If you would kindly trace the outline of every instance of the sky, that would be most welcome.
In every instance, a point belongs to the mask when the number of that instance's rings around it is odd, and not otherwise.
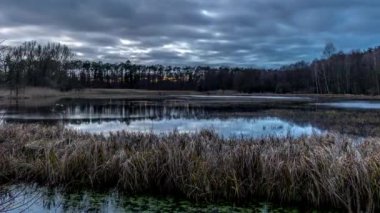
[[[0,41],[7,45],[17,45],[25,41],[35,40],[42,43],[50,41],[66,44],[72,49],[78,59],[100,60],[111,62],[118,62],[130,60],[134,63],[147,64],[180,65],[218,65],[260,67],[277,67],[302,60],[309,61],[320,57],[326,42],[333,42],[338,50],[346,51],[380,46],[380,1],[375,0],[209,0],[66,0],[0,0]]]

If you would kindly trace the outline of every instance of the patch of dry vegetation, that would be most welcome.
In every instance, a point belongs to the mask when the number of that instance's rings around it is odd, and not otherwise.
[[[218,200],[241,201],[248,201],[256,198],[287,203],[300,203],[317,206],[323,205],[346,208],[351,211],[363,210],[372,211],[380,207],[380,140],[370,139],[359,144],[355,144],[347,138],[331,135],[294,138],[238,139],[223,139],[206,130],[196,134],[185,134],[173,133],[165,135],[126,133],[122,132],[106,137],[79,133],[57,127],[49,127],[38,125],[13,125],[7,124],[0,129],[0,179],[1,183],[18,182],[36,182],[50,186],[81,187],[92,189],[100,189],[115,188],[128,194],[143,193],[155,193],[181,195],[193,200],[212,201]]]

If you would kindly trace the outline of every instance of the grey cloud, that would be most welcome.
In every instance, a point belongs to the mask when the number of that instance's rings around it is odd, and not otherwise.
[[[193,0],[131,0],[127,1],[117,0],[42,0],[38,1],[28,0],[1,0],[0,5],[0,39],[6,39],[7,43],[12,45],[25,40],[51,41],[62,42],[72,47],[82,58],[111,61],[124,61],[128,59],[141,63],[182,64],[210,64],[217,65],[277,67],[283,64],[300,60],[309,61],[319,56],[325,42],[330,41],[334,42],[338,48],[346,51],[351,49],[364,48],[378,45],[377,36],[380,32],[377,27],[380,19],[380,2],[371,0],[335,0],[331,1],[293,0],[223,0],[215,1]]]

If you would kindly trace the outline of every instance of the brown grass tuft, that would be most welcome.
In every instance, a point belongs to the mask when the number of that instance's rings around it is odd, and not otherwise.
[[[106,189],[115,187],[122,192],[131,194],[138,193],[156,193],[182,195],[190,199],[206,201],[224,200],[235,201],[248,201],[256,198],[289,203],[301,203],[317,206],[327,205],[334,207],[343,207],[350,211],[373,211],[380,207],[380,141],[376,139],[368,139],[360,144],[354,143],[348,138],[332,135],[294,138],[236,139],[223,139],[209,131],[202,131],[196,134],[181,134],[174,132],[167,135],[141,134],[120,132],[107,137],[79,133],[57,127],[48,127],[40,125],[9,125],[0,128],[0,179],[1,183],[18,182],[36,182],[51,186],[81,187],[95,189]]]

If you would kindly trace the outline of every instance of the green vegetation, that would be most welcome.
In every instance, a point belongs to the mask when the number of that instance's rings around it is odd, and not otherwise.
[[[35,182],[49,186],[63,186],[67,188],[106,189],[115,188],[123,193],[130,194],[145,193],[167,195],[178,195],[196,201],[229,201],[238,202],[251,201],[256,198],[284,203],[299,203],[315,206],[327,206],[345,208],[350,211],[373,211],[380,206],[380,141],[376,139],[368,139],[358,144],[348,138],[332,135],[295,138],[235,139],[223,139],[206,130],[196,134],[180,134],[175,132],[166,135],[141,134],[120,132],[107,137],[79,133],[56,126],[50,127],[39,125],[16,125],[6,124],[0,130],[0,180],[3,184],[13,182]]]

